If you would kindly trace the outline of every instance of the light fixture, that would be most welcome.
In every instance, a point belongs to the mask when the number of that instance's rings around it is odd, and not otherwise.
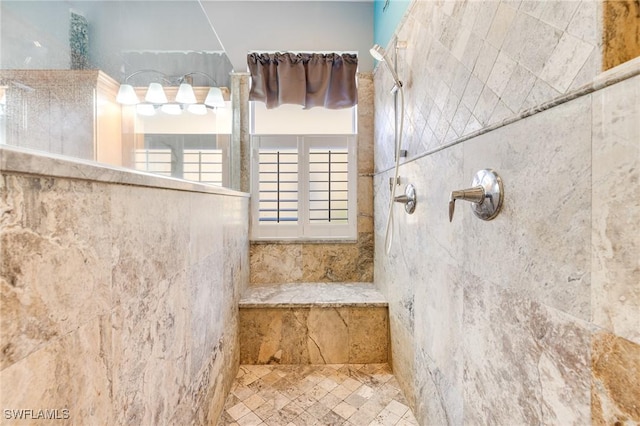
[[[192,87],[189,83],[184,82],[180,84],[180,85],[177,93],[175,99],[176,102],[184,104],[196,104],[197,102],[195,94]]]
[[[140,104],[136,105],[136,113],[145,116],[151,116],[155,115],[156,111],[156,109],[153,104],[148,104],[144,103],[146,104]]]
[[[145,97],[145,101],[154,104],[167,104],[168,100],[161,84],[153,82],[149,84]]]
[[[165,113],[171,115],[179,115],[182,113],[182,109],[180,105],[178,104],[171,104],[165,103],[167,104],[162,105],[161,110]]]
[[[215,87],[216,81],[207,74],[200,72],[191,72],[178,77],[168,77],[164,73],[153,70],[141,70],[128,75],[120,86],[116,100],[119,104],[128,105],[136,105],[136,111],[142,115],[154,115],[160,105],[163,113],[174,115],[181,114],[184,110],[197,115],[207,115],[207,108],[224,108],[226,105],[222,91],[219,87]],[[175,102],[169,103],[162,84],[158,82],[150,82],[144,98],[144,103],[140,102],[135,89],[128,81],[131,77],[146,72],[153,72],[161,75],[162,82],[174,86],[179,84],[175,98]],[[209,88],[207,95],[203,103],[199,103],[194,91],[192,75],[202,75],[213,83]]]
[[[205,105],[201,104],[192,104],[187,107],[187,111],[195,115],[206,115],[207,113],[207,108]]]
[[[139,103],[139,100],[133,86],[126,84],[121,84],[116,98],[117,102],[124,105],[135,105]]]
[[[225,102],[222,93],[221,89],[217,87],[211,87],[204,102],[205,105],[215,108],[221,107],[225,107]]]

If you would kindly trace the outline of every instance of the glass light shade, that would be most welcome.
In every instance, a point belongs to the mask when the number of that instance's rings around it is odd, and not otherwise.
[[[205,105],[201,104],[192,104],[187,107],[187,111],[190,113],[197,115],[206,115],[207,113],[207,109]]]
[[[139,100],[136,94],[134,89],[131,85],[127,84],[121,84],[116,98],[117,102],[124,105],[134,105],[139,103]]]
[[[175,102],[186,104],[195,104],[197,101],[193,89],[191,85],[187,83],[181,83],[175,98]]]
[[[138,104],[136,107],[136,113],[145,116],[151,116],[155,115],[156,111],[154,105],[150,104]]]
[[[221,108],[225,107],[225,102],[223,97],[222,92],[219,87],[211,87],[206,98],[204,102],[205,105],[216,108],[221,107]]]
[[[157,83],[150,83],[147,92],[145,96],[145,101],[154,104],[164,104],[168,102],[166,95],[163,89],[161,84]]]
[[[176,104],[163,104],[161,108],[164,113],[171,115],[180,115],[182,112],[180,105]]]

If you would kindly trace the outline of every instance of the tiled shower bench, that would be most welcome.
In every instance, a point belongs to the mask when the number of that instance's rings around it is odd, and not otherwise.
[[[242,297],[240,303],[240,364],[348,364],[387,363],[390,345],[389,336],[388,303],[382,294],[370,283],[295,283],[287,284],[251,286]]]

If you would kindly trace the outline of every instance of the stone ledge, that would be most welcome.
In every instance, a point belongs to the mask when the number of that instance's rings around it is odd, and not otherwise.
[[[247,289],[240,302],[240,364],[305,364],[384,363],[388,361],[389,335],[388,304],[383,295],[370,283],[292,283],[288,284],[254,286]]]
[[[357,283],[294,283],[263,285],[249,287],[241,299],[239,305],[240,309],[257,308],[308,308],[365,307],[388,307],[388,303],[383,294],[371,283],[355,282]]]

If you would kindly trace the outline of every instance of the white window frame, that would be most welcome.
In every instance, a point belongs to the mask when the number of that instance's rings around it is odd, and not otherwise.
[[[357,162],[356,135],[295,135],[286,134],[282,135],[251,135],[251,241],[309,241],[340,240],[353,241],[357,240]],[[285,148],[297,147],[298,151],[298,222],[280,223],[259,223],[259,147],[272,148],[280,147]],[[309,150],[314,147],[330,148],[333,146],[343,148],[346,143],[348,152],[347,187],[348,192],[347,205],[348,212],[346,224],[326,223],[312,223],[309,218]]]

